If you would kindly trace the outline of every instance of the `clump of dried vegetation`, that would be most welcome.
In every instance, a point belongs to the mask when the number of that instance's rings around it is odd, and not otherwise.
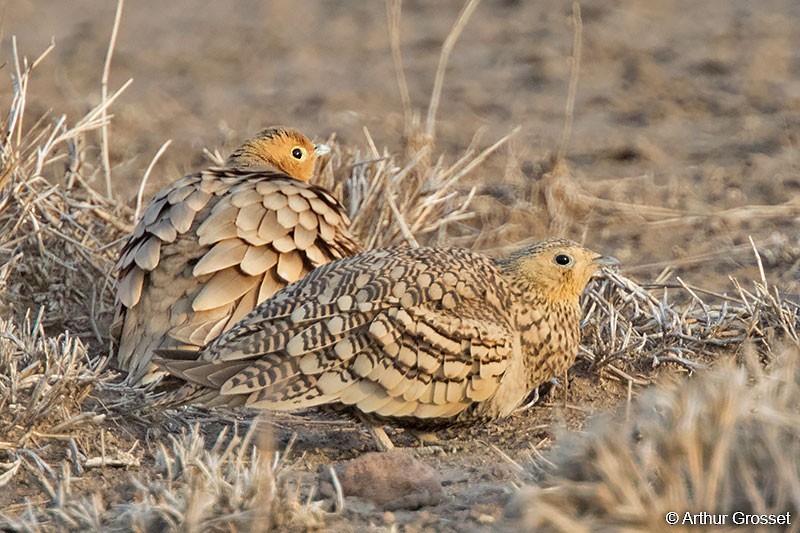
[[[195,426],[180,433],[151,433],[127,408],[137,393],[118,384],[116,374],[108,368],[108,329],[113,309],[113,264],[121,241],[131,229],[135,212],[110,194],[113,182],[107,158],[109,109],[128,84],[109,94],[105,70],[102,102],[76,123],[47,114],[31,122],[25,113],[31,72],[45,60],[50,48],[30,63],[18,53],[14,39],[11,103],[0,133],[0,480],[3,487],[25,486],[0,515],[3,528],[20,531],[77,529],[150,531],[154,529],[217,530],[278,527],[315,528],[324,523],[324,513],[292,487],[287,450],[278,455],[252,424],[246,434],[224,430],[212,439]],[[764,276],[749,289],[735,282],[733,298],[659,280],[645,287],[619,274],[608,274],[586,294],[582,362],[632,387],[649,383],[653,368],[668,364],[694,372],[722,353],[738,354],[748,341],[761,360],[699,376],[690,386],[655,393],[613,431],[599,429],[563,448],[571,454],[543,489],[535,488],[520,513],[526,524],[590,528],[594,524],[639,524],[645,510],[683,501],[688,505],[719,501],[722,509],[745,498],[755,509],[777,509],[797,500],[797,472],[786,466],[786,459],[797,455],[797,355],[775,351],[777,339],[797,345],[798,305],[768,286]],[[390,37],[406,120],[405,153],[397,155],[377,148],[365,130],[365,147],[342,147],[332,139],[333,154],[323,162],[317,182],[335,191],[352,217],[354,230],[368,247],[446,243],[448,228],[469,218],[475,191],[459,183],[507,140],[505,136],[482,150],[479,135],[463,155],[452,160],[436,152],[435,123],[447,58],[478,0],[469,0],[444,44],[425,121],[410,107],[399,46],[399,2],[388,2]],[[537,181],[543,199],[535,206],[560,227],[559,197],[574,185],[563,171]],[[95,471],[119,468],[124,495],[85,486]],[[684,468],[663,473],[667,460],[686,457]],[[763,493],[763,486],[787,487],[782,493]],[[735,482],[746,488],[741,495],[728,493]],[[563,148],[552,165],[563,170]]]
[[[766,364],[775,358],[774,349],[778,341],[798,342],[798,319],[800,315],[800,305],[767,282],[758,249],[752,246],[762,277],[748,289],[735,279],[731,279],[735,295],[721,294],[688,285],[678,278],[676,283],[654,282],[644,286],[616,273],[606,273],[600,282],[590,287],[584,298],[583,343],[581,350],[584,359],[596,368],[604,368],[630,386],[648,384],[647,378],[637,378],[624,371],[646,373],[666,363],[674,363],[690,371],[704,368],[706,363],[718,358],[720,353],[738,353],[746,343],[753,342]]]
[[[674,511],[682,520],[686,513],[727,515],[730,528],[733,512],[758,515],[790,513],[794,518],[800,508],[800,466],[796,460],[800,452],[800,351],[796,342],[781,348],[765,370],[754,349],[746,350],[745,366],[729,360],[687,382],[674,381],[647,392],[627,416],[602,416],[581,433],[562,434],[553,453],[532,462],[532,468],[545,477],[539,486],[524,487],[506,509],[507,525],[512,529],[547,531],[659,531],[666,528],[665,515]]]
[[[146,474],[132,475],[129,481],[132,499],[113,503],[114,494],[106,491],[91,491],[88,496],[77,495],[72,488],[80,482],[83,469],[126,466],[139,467],[138,461],[98,458],[89,462],[82,456],[83,467],[76,473],[73,465],[63,461],[56,472],[48,471],[48,464],[42,460],[40,466],[53,480],[48,486],[49,500],[46,507],[22,505],[22,511],[13,517],[7,514],[2,517],[4,529],[18,531],[56,530],[151,531],[176,530],[199,531],[264,530],[288,528],[303,530],[314,529],[323,523],[324,514],[318,506],[302,502],[296,488],[286,483],[285,475],[291,465],[284,454],[271,452],[267,436],[257,437],[257,426],[254,422],[245,435],[229,434],[224,428],[212,442],[206,439],[196,425],[178,435],[172,435],[156,446],[153,464]],[[42,484],[47,482],[43,471]]]

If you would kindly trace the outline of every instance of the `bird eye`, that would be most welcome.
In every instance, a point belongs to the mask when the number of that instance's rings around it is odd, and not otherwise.
[[[292,155],[294,158],[299,160],[303,158],[305,154],[303,149],[299,147],[294,147],[292,151]]]
[[[572,264],[574,260],[570,255],[564,254],[557,254],[554,259],[555,263],[561,266],[568,266]]]

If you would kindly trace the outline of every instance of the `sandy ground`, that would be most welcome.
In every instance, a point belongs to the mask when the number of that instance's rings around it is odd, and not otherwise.
[[[650,280],[666,266],[693,284],[729,291],[728,275],[751,276],[755,271],[748,235],[763,249],[769,278],[788,291],[798,290],[800,192],[800,3],[794,1],[590,0],[582,3],[582,55],[572,134],[565,154],[572,173],[583,192],[617,204],[593,204],[573,214],[564,232],[622,260],[626,273]],[[150,180],[151,193],[183,173],[204,166],[202,147],[224,151],[264,125],[291,124],[320,140],[334,133],[342,144],[364,145],[364,127],[379,144],[399,151],[404,116],[391,59],[384,3],[237,0],[160,2],[140,0],[126,4],[111,72],[110,87],[135,80],[117,102],[111,131],[115,194],[131,199],[144,169],[165,139],[174,140]],[[464,150],[477,130],[484,128],[482,147],[519,125],[522,129],[508,148],[475,172],[468,183],[479,187],[473,231],[461,231],[459,243],[490,250],[553,231],[525,209],[541,161],[558,148],[563,131],[573,37],[572,5],[565,1],[485,0],[478,8],[451,56],[437,122],[437,149],[452,161]],[[524,480],[494,448],[523,463],[531,458],[531,447],[552,444],[552,422],[560,417],[579,428],[588,413],[617,404],[628,394],[623,386],[600,378],[583,366],[577,369],[568,392],[557,388],[540,407],[518,415],[510,424],[455,435],[457,452],[430,459],[445,479],[446,502],[420,513],[387,517],[377,511],[352,512],[339,519],[358,529],[395,521],[446,530],[491,527],[483,515],[496,518],[516,483]],[[55,37],[56,48],[34,77],[28,107],[33,116],[52,108],[74,120],[99,101],[102,69],[115,9],[115,2],[77,0],[68,3],[16,0],[5,5],[0,63],[11,61],[11,35],[22,53],[34,57]],[[413,105],[426,109],[442,42],[463,4],[457,1],[409,0],[403,6],[402,49]],[[321,465],[369,450],[370,441],[352,425],[341,432],[316,428],[298,442],[309,475]],[[122,498],[129,491],[122,476],[108,474]],[[648,206],[675,210],[680,216],[655,216]],[[0,96],[6,109],[10,84],[3,83]],[[507,169],[510,154],[518,170]],[[292,430],[277,434],[284,443]]]

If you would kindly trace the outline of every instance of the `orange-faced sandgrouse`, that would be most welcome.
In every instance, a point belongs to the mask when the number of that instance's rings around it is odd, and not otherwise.
[[[117,365],[128,373],[128,384],[154,381],[161,373],[150,363],[154,350],[169,348],[195,350],[211,341],[279,290],[326,262],[357,253],[362,248],[348,231],[349,220],[337,200],[324,189],[309,184],[318,155],[328,152],[326,145],[315,145],[299,132],[283,127],[271,127],[250,138],[231,154],[223,168],[212,168],[182,177],[156,194],[122,250],[118,264],[117,320],[113,328],[118,334]]]
[[[613,258],[602,256],[568,240],[553,238],[537,243],[500,260],[464,249],[399,247],[373,250],[326,264],[263,303],[230,330],[187,358],[179,351],[162,351],[155,361],[174,376],[187,382],[170,395],[179,403],[240,406],[269,410],[287,411],[328,404],[351,406],[360,417],[374,424],[384,421],[425,425],[504,418],[511,414],[534,388],[567,370],[576,359],[580,335],[580,294],[600,267],[617,264]],[[380,448],[392,447],[383,432],[372,431]]]

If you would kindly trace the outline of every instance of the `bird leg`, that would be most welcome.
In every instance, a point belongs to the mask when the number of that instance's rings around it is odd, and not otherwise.
[[[516,408],[514,412],[519,412],[524,411],[528,409],[540,400],[539,387],[537,386],[528,397],[532,399],[523,405]]]
[[[434,432],[430,431],[414,430],[413,432],[421,446],[437,442],[440,440]]]
[[[416,455],[421,456],[444,454],[446,453],[445,446],[433,443],[441,442],[437,435],[432,431],[413,430],[412,431],[420,446],[411,449]],[[453,449],[450,451],[454,451],[454,447],[446,446]]]

